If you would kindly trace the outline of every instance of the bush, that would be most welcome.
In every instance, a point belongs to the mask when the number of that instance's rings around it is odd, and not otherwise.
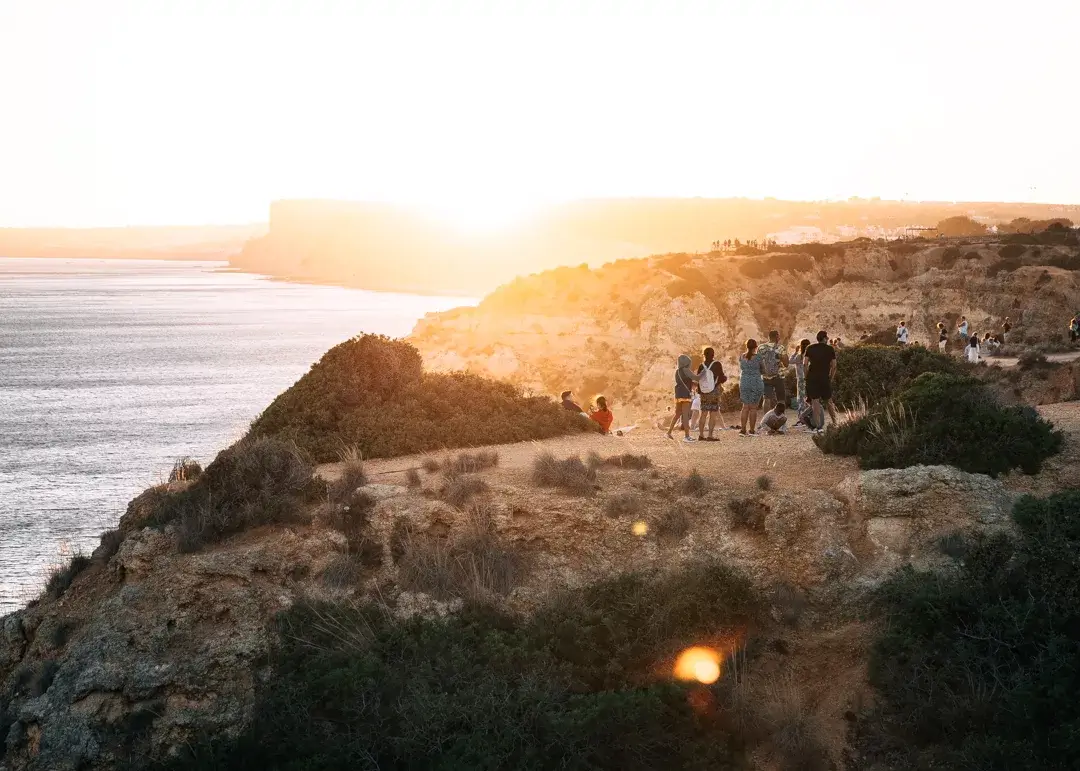
[[[409,488],[414,489],[421,487],[422,483],[422,479],[418,470],[414,468],[411,468],[406,471],[406,481]]]
[[[183,457],[175,461],[168,479],[169,482],[186,481],[194,481],[201,475],[203,470],[200,464],[195,460],[188,457]]]
[[[610,518],[636,517],[641,514],[643,507],[643,501],[639,495],[630,491],[618,493],[608,500],[605,506],[605,512]]]
[[[836,403],[851,406],[858,404],[875,405],[904,389],[918,376],[926,372],[960,374],[963,370],[963,364],[953,357],[918,346],[904,346],[859,345],[838,352],[836,373],[833,397]]]
[[[1006,261],[1014,261],[1022,257],[1027,251],[1027,247],[1019,243],[1009,243],[999,248],[998,253],[1001,258]]]
[[[375,498],[360,488],[350,496],[339,503],[332,505],[326,518],[326,522],[329,526],[345,535],[348,549],[354,552],[359,552],[366,538],[370,521],[370,515],[377,503]]]
[[[541,487],[554,487],[571,494],[587,496],[595,493],[597,479],[595,469],[588,466],[576,455],[559,461],[549,452],[543,452],[534,459],[532,477],[534,484]]]
[[[686,507],[678,504],[673,504],[656,517],[653,523],[652,531],[658,539],[680,540],[691,530],[691,520]]]
[[[1037,350],[1029,349],[1022,352],[1017,359],[1017,366],[1022,370],[1028,370],[1040,367],[1047,366],[1049,362],[1045,354]]]
[[[313,498],[318,488],[312,481],[311,468],[293,444],[278,439],[246,438],[222,451],[195,482],[183,491],[163,496],[149,524],[160,528],[175,522],[179,529],[179,543],[181,551],[193,551],[245,529],[265,524],[300,521],[304,501]]]
[[[814,440],[825,453],[857,456],[861,468],[901,468],[916,465],[948,464],[972,473],[984,473],[993,477],[1017,467],[1027,474],[1038,473],[1043,461],[1060,450],[1063,436],[1029,407],[1000,405],[986,386],[974,378],[949,374],[926,373],[900,393],[856,420],[829,428],[824,435],[815,436]]]
[[[251,436],[272,436],[292,440],[317,462],[333,461],[339,445],[356,445],[366,458],[391,457],[441,449],[543,439],[596,428],[594,424],[566,410],[549,398],[523,395],[515,386],[466,373],[441,374],[423,372],[419,352],[406,342],[373,335],[363,335],[333,347],[298,382],[282,394],[252,423]]]
[[[766,514],[768,510],[759,498],[755,496],[733,498],[729,503],[729,508],[732,514],[732,527],[759,530],[764,528]]]
[[[1020,533],[1018,541],[1004,535],[986,537],[971,546],[963,561],[936,575],[906,568],[886,583],[880,599],[887,618],[870,660],[870,679],[878,691],[877,706],[861,725],[856,742],[869,767],[876,762],[891,769],[941,768],[958,769],[1072,769],[1080,755],[1080,704],[1069,684],[1080,682],[1080,657],[1075,655],[1080,603],[1080,494],[1072,490],[1043,500],[1026,497],[1018,502],[1012,514]]]
[[[337,479],[328,486],[328,494],[331,501],[341,501],[353,495],[357,489],[368,484],[368,480],[361,455],[357,448],[347,448],[338,452],[341,466]]]
[[[602,458],[598,455],[590,455],[589,462],[589,466],[599,467],[603,466],[626,469],[641,470],[646,470],[652,468],[652,463],[651,459],[648,455],[642,454],[622,453],[624,454]]]
[[[92,555],[93,559],[101,563],[106,563],[118,552],[124,537],[119,529],[111,529],[103,532],[100,538],[99,546]]]
[[[499,462],[499,453],[494,450],[484,450],[486,451],[468,452],[459,454],[442,465],[443,473],[448,477],[461,474],[474,473],[496,467]]]
[[[758,279],[779,272],[788,271],[797,273],[808,272],[814,269],[816,263],[814,257],[809,254],[801,253],[775,253],[761,259],[743,261],[739,267],[740,272],[745,276],[752,279]]]
[[[537,771],[554,768],[635,771],[663,768],[729,770],[745,766],[728,721],[700,713],[692,704],[727,699],[723,685],[686,685],[655,677],[677,651],[704,640],[730,635],[748,623],[753,601],[748,581],[719,565],[695,565],[668,576],[627,575],[554,598],[529,619],[506,615],[485,606],[469,606],[453,618],[400,621],[374,607],[298,604],[278,618],[280,644],[274,647],[273,674],[260,689],[251,722],[241,737],[184,747],[173,768],[292,771],[339,768],[514,769]]]
[[[489,491],[489,486],[484,480],[472,475],[465,474],[448,478],[440,491],[440,498],[456,507],[462,507],[474,496]]]
[[[704,493],[708,488],[708,481],[694,468],[683,481],[681,485],[681,493],[684,495],[690,495],[695,496]]]
[[[77,552],[72,558],[68,564],[54,569],[48,577],[45,588],[46,595],[52,599],[59,599],[70,587],[77,576],[91,564],[91,558]]]
[[[755,483],[758,489],[762,491],[767,491],[771,489],[773,482],[771,476],[764,474],[756,478]]]

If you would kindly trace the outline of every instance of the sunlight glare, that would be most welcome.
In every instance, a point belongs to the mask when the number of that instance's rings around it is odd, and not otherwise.
[[[679,655],[674,668],[674,675],[677,679],[687,681],[695,681],[705,684],[712,684],[718,680],[721,673],[720,654],[715,649],[695,646],[687,649]]]

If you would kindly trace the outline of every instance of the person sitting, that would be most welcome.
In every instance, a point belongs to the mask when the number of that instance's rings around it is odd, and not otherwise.
[[[596,400],[597,404],[597,409],[590,411],[589,418],[598,424],[603,434],[608,434],[614,419],[613,413],[608,407],[605,396],[598,396]]]
[[[568,390],[561,393],[561,402],[564,409],[572,412],[584,414],[584,412],[580,406],[571,400],[572,392]]]
[[[823,427],[816,424],[813,407],[808,400],[798,411],[798,419],[795,425],[797,426],[801,425],[813,431]]]
[[[770,434],[781,434],[786,433],[785,427],[787,420],[785,413],[786,408],[783,402],[778,402],[773,409],[766,412],[761,421],[760,428],[764,429]]]

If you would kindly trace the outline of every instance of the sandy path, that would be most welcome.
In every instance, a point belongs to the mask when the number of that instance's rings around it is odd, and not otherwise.
[[[1080,358],[1080,351],[1071,351],[1071,352],[1047,354],[1046,359],[1052,363],[1065,363],[1075,361]],[[991,365],[1003,367],[1015,367],[1018,363],[1018,358],[1014,357],[986,357],[982,360]]]
[[[642,426],[624,437],[583,434],[546,440],[492,446],[500,455],[499,476],[523,477],[528,474],[534,458],[543,451],[549,451],[559,458],[596,452],[604,457],[623,453],[647,454],[658,469],[682,474],[694,469],[715,480],[735,485],[752,483],[760,475],[768,473],[779,487],[806,487],[829,489],[857,468],[853,459],[825,455],[813,444],[810,433],[794,432],[785,436],[739,437],[737,431],[716,432],[720,441],[684,443],[678,433],[675,440],[669,440],[663,431]],[[419,468],[425,454],[388,459],[375,459],[364,464],[373,482],[405,484],[405,473],[409,468]],[[338,464],[327,464],[319,468],[319,473],[328,479],[336,476]],[[437,458],[448,453],[431,453]]]

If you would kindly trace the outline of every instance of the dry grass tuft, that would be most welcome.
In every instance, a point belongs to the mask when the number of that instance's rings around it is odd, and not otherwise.
[[[411,468],[406,471],[406,481],[409,488],[414,489],[421,487],[422,481],[419,471],[415,468]]]
[[[361,455],[355,447],[341,449],[339,455],[342,465],[338,479],[327,487],[331,501],[341,502],[359,488],[367,484],[368,480]]]
[[[597,477],[595,469],[588,466],[577,455],[561,460],[556,459],[550,452],[543,452],[534,459],[532,477],[535,484],[542,487],[553,487],[574,495],[589,496],[595,493]]]
[[[451,459],[442,464],[443,474],[449,478],[457,475],[477,473],[497,466],[500,458],[498,452],[494,450],[484,450],[480,451],[460,453]]]
[[[173,466],[168,479],[169,482],[183,482],[194,481],[202,474],[203,470],[201,466],[196,460],[186,456],[176,460]]]
[[[707,490],[709,485],[705,477],[698,472],[697,469],[693,469],[683,481],[681,485],[681,492],[685,495],[699,495],[703,493]]]
[[[732,513],[732,528],[745,528],[755,530],[763,530],[768,509],[757,496],[736,497],[729,502],[729,508]]]
[[[773,485],[773,480],[768,474],[761,474],[755,481],[757,488],[762,491],[769,491]]]
[[[518,582],[524,571],[524,559],[520,553],[497,536],[492,522],[483,508],[470,511],[470,520],[462,535],[451,541],[411,534],[406,536],[403,553],[398,565],[400,586],[408,590],[426,592],[440,599],[457,598],[469,600],[489,598],[508,594]]]
[[[439,497],[443,500],[458,508],[463,507],[473,496],[489,491],[489,486],[484,480],[472,475],[465,474],[447,478],[439,492]]]
[[[429,456],[424,458],[421,464],[422,469],[431,475],[438,472],[440,468],[440,462],[433,456]]]
[[[668,508],[655,518],[652,529],[657,538],[668,540],[680,540],[691,530],[691,519],[686,507],[682,505],[676,504]]]
[[[587,458],[587,465],[593,468],[608,467],[632,470],[647,470],[652,468],[652,460],[648,455],[642,454],[623,453],[618,455],[603,457],[592,451]]]

